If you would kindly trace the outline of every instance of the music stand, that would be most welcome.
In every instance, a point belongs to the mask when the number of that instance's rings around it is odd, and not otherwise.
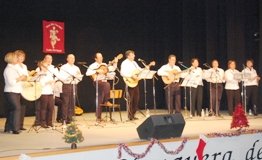
[[[245,82],[249,79],[251,79],[251,75],[250,73],[246,73],[245,70],[243,73],[239,72],[240,73],[236,73],[233,75],[235,79],[241,81],[241,93],[242,101],[242,105],[244,105],[245,113],[245,115],[247,111],[246,110],[246,97],[247,99],[246,94],[246,87]]]
[[[192,81],[193,76],[192,75],[190,72],[189,74],[187,74],[182,83],[181,86],[185,87],[189,87],[189,99],[190,103],[189,101],[190,109],[190,117],[191,119],[193,115],[192,114],[192,92],[191,88],[194,87],[198,87],[196,86],[198,85],[193,82]],[[185,99],[187,99],[186,97]],[[186,101],[185,103],[187,103]]]
[[[147,95],[146,80],[149,79],[153,79],[156,72],[156,71],[145,69],[144,69],[139,73],[138,78],[143,79],[144,83],[144,104],[145,110],[149,109],[147,107]]]
[[[37,74],[28,81],[30,83],[34,83],[29,85],[33,85],[34,89],[34,105],[36,110],[36,107],[40,107],[41,106],[37,106],[37,102],[39,101],[37,101],[41,96],[41,92],[38,96],[37,93],[37,82],[41,81],[40,80],[40,77],[46,74]],[[28,133],[32,130],[34,130],[36,133],[40,133],[38,131],[42,128],[40,124],[40,126],[41,127],[37,128],[38,125],[34,123],[29,129],[27,133]],[[40,114],[39,112],[38,114]],[[40,118],[39,116],[38,118]]]

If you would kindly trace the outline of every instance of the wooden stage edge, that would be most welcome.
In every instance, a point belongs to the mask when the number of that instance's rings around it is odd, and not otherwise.
[[[20,154],[25,154],[31,157],[40,157],[81,152],[117,148],[119,143],[123,143],[129,146],[145,145],[149,144],[149,140],[140,140],[137,134],[136,128],[147,119],[139,112],[136,116],[140,119],[133,122],[125,122],[127,115],[123,110],[122,115],[124,117],[123,122],[120,121],[118,112],[114,112],[112,117],[116,120],[117,124],[113,124],[107,121],[104,127],[94,126],[95,120],[95,113],[86,113],[81,116],[76,117],[76,123],[83,134],[85,138],[84,142],[78,144],[78,149],[70,149],[70,144],[65,143],[62,138],[63,134],[51,129],[43,129],[39,130],[39,133],[25,131],[18,135],[7,134],[3,133],[3,128],[5,120],[4,118],[0,118],[0,132],[1,136],[0,143],[1,143],[0,150],[0,160],[18,160]],[[163,139],[159,141],[164,142],[177,142],[187,138],[190,140],[198,139],[200,134],[206,135],[210,133],[228,133],[236,131],[229,128],[233,117],[228,116],[226,112],[223,112],[222,117],[199,117],[189,118],[184,116],[186,124],[181,137],[177,138]],[[258,116],[247,116],[250,127],[247,129],[262,129],[262,114]],[[33,123],[35,117],[25,117],[25,128],[29,129]],[[157,115],[166,114],[166,110],[158,110],[153,114]]]

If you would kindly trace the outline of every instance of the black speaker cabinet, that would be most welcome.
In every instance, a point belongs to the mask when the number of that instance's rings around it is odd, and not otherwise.
[[[158,115],[153,115],[146,119],[141,125],[137,127],[137,131],[140,139],[148,139],[152,138],[161,139],[169,138],[180,137],[181,136],[185,125],[185,121],[181,113],[175,113],[177,114]]]

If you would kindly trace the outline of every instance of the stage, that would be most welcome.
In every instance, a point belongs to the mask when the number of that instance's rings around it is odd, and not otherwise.
[[[3,133],[5,118],[0,118],[0,145],[1,143],[0,152],[0,157],[5,158],[10,157],[8,156],[17,157],[21,154],[29,154],[41,152],[56,151],[70,149],[70,144],[66,144],[62,138],[63,127],[60,123],[55,123],[56,129],[47,129],[39,128],[38,134],[34,129],[29,130],[33,123],[35,117],[25,117],[25,127],[28,131],[24,131],[18,135]],[[118,111],[113,113],[114,123],[108,120],[100,125],[96,125],[94,113],[86,113],[81,116],[75,116],[76,123],[82,132],[85,139],[83,142],[78,144],[78,148],[87,148],[91,146],[103,146],[113,144],[137,142],[141,142],[138,136],[136,129],[146,118],[144,115],[138,112],[136,116],[140,119],[139,120],[131,121],[127,121],[127,116],[125,111],[122,111],[123,123],[120,120]],[[184,115],[186,123],[181,137],[198,138],[200,134],[214,133],[215,132],[222,133],[236,131],[230,129],[230,126],[232,118],[226,112],[222,112],[222,117],[197,117],[191,118]],[[249,129],[262,129],[262,115],[257,116],[248,116],[249,125],[250,125]],[[150,114],[153,115],[166,114],[167,110],[150,110]],[[145,114],[145,110],[141,111]],[[103,112],[103,116],[105,116],[105,112]]]

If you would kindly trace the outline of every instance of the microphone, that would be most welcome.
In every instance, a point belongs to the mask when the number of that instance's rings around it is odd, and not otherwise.
[[[182,61],[178,61],[178,64],[183,64],[183,62]]]
[[[138,61],[143,62],[144,62],[144,60],[139,58],[138,57]]]
[[[208,63],[204,63],[203,65],[208,68],[211,68],[209,64]]]
[[[63,65],[60,63],[56,65],[55,68],[59,68]]]
[[[77,62],[77,64],[82,65],[86,65],[88,63],[83,61],[81,62]]]

